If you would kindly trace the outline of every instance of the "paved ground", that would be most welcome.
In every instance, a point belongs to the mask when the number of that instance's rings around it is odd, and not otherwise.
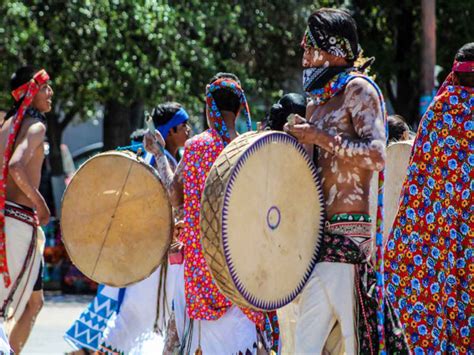
[[[84,296],[68,295],[64,296],[59,294],[48,294],[45,298],[45,305],[38,318],[32,333],[22,353],[26,355],[31,354],[46,354],[50,355],[63,354],[66,352],[71,351],[71,347],[63,340],[63,335],[73,322],[84,309],[94,296]]]

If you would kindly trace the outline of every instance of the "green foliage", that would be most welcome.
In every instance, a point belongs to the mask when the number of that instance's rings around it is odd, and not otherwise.
[[[366,55],[377,57],[373,68],[377,76],[377,81],[392,104],[396,112],[402,114],[410,122],[414,123],[419,119],[418,106],[420,92],[421,70],[421,36],[422,32],[421,15],[421,1],[409,0],[389,0],[376,2],[368,0],[352,0],[349,7],[353,13],[358,25],[360,41]],[[444,69],[438,76],[438,80],[441,85],[451,68],[455,53],[465,43],[472,41],[472,33],[474,33],[474,22],[470,19],[474,14],[474,1],[436,0],[437,64]]]
[[[194,115],[202,113],[205,84],[218,71],[232,71],[240,77],[251,101],[269,104],[280,92],[281,84],[300,66],[299,38],[305,27],[306,12],[312,1],[278,1],[271,4],[265,1],[188,1],[184,2],[99,0],[95,1],[55,1],[31,0],[27,1],[8,1],[0,6],[0,13],[5,14],[0,23],[2,61],[0,65],[0,76],[8,79],[20,63],[31,63],[46,68],[53,78],[56,105],[63,111],[91,115],[97,103],[104,104],[109,100],[116,100],[127,106],[138,100],[150,106],[165,100],[181,101]],[[3,80],[1,104],[9,102],[7,80]],[[257,112],[256,118],[261,118],[261,112]]]
[[[261,0],[160,1],[156,0],[64,0],[0,1],[0,54],[2,59],[0,63],[0,106],[9,105],[7,79],[20,63],[32,63],[46,68],[53,78],[56,106],[61,112],[78,113],[86,117],[94,114],[96,105],[115,100],[127,106],[138,101],[149,107],[165,100],[181,101],[195,117],[200,120],[204,105],[204,91],[208,80],[218,71],[231,71],[239,76],[247,93],[255,119],[260,120],[265,109],[285,90],[300,88],[301,64],[301,51],[299,44],[309,12],[320,6],[345,6],[353,12],[358,24],[362,46],[367,56],[377,56],[374,70],[378,81],[398,111],[408,107],[406,114],[416,112],[420,70],[420,2],[412,0],[391,0],[376,2],[365,0],[338,1],[282,0],[267,1]],[[473,23],[470,18],[474,12],[474,2],[437,0],[438,28],[438,59],[441,66],[449,68],[456,49],[474,33]]]

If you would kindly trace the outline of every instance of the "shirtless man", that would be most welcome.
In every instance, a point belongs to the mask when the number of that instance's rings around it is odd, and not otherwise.
[[[41,258],[40,252],[44,238],[38,224],[43,225],[47,224],[51,213],[43,197],[38,190],[44,156],[43,144],[46,130],[43,114],[51,110],[53,92],[47,81],[47,75],[44,71],[38,72],[31,67],[22,67],[12,76],[11,83],[12,94],[16,100],[14,106],[7,116],[0,129],[0,157],[2,165],[8,162],[9,172],[6,185],[5,222],[7,269],[11,281],[9,286],[4,280],[0,280],[0,299],[3,307],[5,300],[12,296],[11,300],[4,311],[8,321],[15,319],[9,335],[10,345],[15,353],[20,353],[27,340],[37,316],[43,305],[43,297],[40,262]],[[15,121],[21,119],[23,108],[28,105],[14,142],[13,152],[9,161],[5,162],[5,151],[9,141],[10,130]],[[32,238],[38,238],[30,260],[15,243],[30,245]],[[28,103],[30,94],[34,95],[29,106]],[[21,280],[17,285],[16,279]]]
[[[311,100],[306,111],[307,121],[299,116],[292,122],[285,125],[284,129],[302,143],[314,148],[315,157],[326,205],[327,220],[320,252],[320,260],[301,295],[299,316],[296,327],[295,353],[321,354],[331,331],[337,325],[341,330],[341,342],[347,354],[364,353],[378,353],[377,321],[375,315],[377,303],[367,296],[374,279],[373,271],[367,261],[370,255],[371,235],[371,219],[369,215],[369,192],[372,175],[384,169],[386,137],[383,99],[377,86],[361,73],[356,73],[354,63],[359,53],[358,36],[355,22],[346,11],[333,9],[320,9],[309,17],[307,30],[302,44],[304,49],[303,64],[303,85]],[[355,311],[365,309],[364,316]],[[368,284],[362,282],[369,275]],[[358,297],[354,297],[356,288],[359,292]]]

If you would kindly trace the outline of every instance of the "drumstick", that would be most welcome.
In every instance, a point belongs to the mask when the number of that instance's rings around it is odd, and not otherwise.
[[[145,118],[145,123],[148,129],[151,133],[155,133],[156,129],[151,115],[147,115]]]

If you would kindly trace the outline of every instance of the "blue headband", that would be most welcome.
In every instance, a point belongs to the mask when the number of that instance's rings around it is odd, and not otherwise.
[[[166,139],[169,133],[170,129],[188,121],[189,120],[189,116],[185,110],[183,109],[185,108],[180,108],[169,121],[165,124],[157,127],[157,129],[160,133],[162,135],[163,139]]]

